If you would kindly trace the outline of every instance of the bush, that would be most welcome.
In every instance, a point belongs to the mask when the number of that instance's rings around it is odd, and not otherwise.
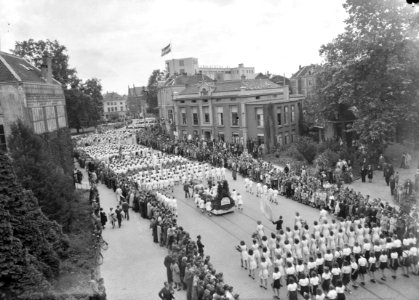
[[[321,169],[325,169],[334,168],[339,159],[339,154],[335,152],[330,149],[326,149],[326,150],[318,155],[314,161],[315,165],[319,168]]]
[[[291,144],[282,151],[281,152],[280,156],[286,156],[296,160],[297,161],[305,162],[305,158],[300,152],[297,148],[295,144]]]
[[[20,121],[12,125],[12,133],[8,142],[14,170],[24,189],[32,190],[35,197],[39,200],[39,204],[45,214],[52,219],[63,225],[66,230],[69,228],[71,220],[71,204],[74,200],[74,186],[72,176],[73,159],[71,151],[72,150],[70,136],[67,132],[57,132],[56,135],[48,134],[41,136],[34,133],[30,128],[26,126]]]
[[[317,144],[312,138],[308,137],[300,137],[295,143],[296,148],[309,164],[311,164],[314,160],[317,154]]]

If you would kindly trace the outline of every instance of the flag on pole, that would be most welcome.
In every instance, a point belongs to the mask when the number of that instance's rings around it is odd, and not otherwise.
[[[161,56],[163,56],[171,52],[171,44],[168,44],[167,46],[161,49]]]

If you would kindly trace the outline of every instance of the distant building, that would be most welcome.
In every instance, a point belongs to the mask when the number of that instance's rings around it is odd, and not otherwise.
[[[114,117],[120,119],[122,119],[126,117],[127,111],[127,96],[125,95],[122,96],[114,92],[107,92],[107,93],[103,95],[103,102],[104,116],[106,120],[110,120]]]
[[[213,80],[205,75],[199,74],[193,75],[175,75],[170,77],[159,87],[157,95],[158,103],[159,117],[164,120],[168,130],[170,130],[170,125],[174,123],[175,119],[174,112],[174,106],[173,97],[186,88],[186,87],[203,81],[210,82]]]
[[[143,117],[146,112],[148,107],[147,103],[146,92],[147,92],[145,86],[134,86],[133,84],[133,87],[128,87],[128,91],[127,104],[129,113],[132,117],[137,118]]]
[[[264,144],[267,151],[273,147],[290,143],[294,141],[299,133],[299,121],[301,117],[303,96],[299,95],[289,95],[288,86],[280,86],[266,79],[242,79],[244,80],[206,82],[202,82],[189,86],[174,96],[176,125],[176,134],[180,139],[189,138],[197,138],[221,140],[246,144],[250,139],[259,145]]]
[[[166,70],[169,74],[169,76],[178,75],[192,75],[201,73],[205,75],[214,80],[222,81],[227,80],[240,80],[244,75],[246,79],[254,79],[256,75],[255,72],[254,67],[245,67],[244,64],[239,64],[238,67],[230,68],[232,67],[210,66],[199,66],[197,58],[189,57],[191,58],[186,58],[166,60]]]
[[[244,64],[239,64],[238,67],[233,68],[229,67],[205,66],[200,66],[199,71],[203,74],[215,80],[219,81],[236,80],[240,80],[243,76],[247,79],[254,79],[256,75],[255,72],[254,67],[245,67]]]
[[[286,85],[290,86],[290,79],[284,76],[278,75],[269,74],[269,72],[265,73],[267,74],[259,73],[255,76],[255,79],[267,79],[277,84],[282,86]]]
[[[291,90],[293,94],[300,94],[304,95],[307,100],[311,100],[314,94],[316,87],[316,71],[319,65],[311,65],[302,67],[300,66],[298,71],[290,78],[291,84]]]
[[[176,59],[166,60],[166,69],[170,76],[177,74],[178,75],[180,74],[193,75],[199,72],[198,62],[198,58],[189,57],[191,58],[186,58]]]
[[[60,128],[67,127],[68,123],[67,119],[65,99],[61,84],[52,77],[51,58],[45,56],[41,69],[36,68],[24,59],[4,52],[0,52],[0,148],[6,149],[6,138],[11,132],[11,125],[19,119],[24,123],[33,129],[35,133],[40,134],[47,132],[53,132]]]

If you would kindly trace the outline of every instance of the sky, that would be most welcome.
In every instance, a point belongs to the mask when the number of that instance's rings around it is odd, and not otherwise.
[[[0,30],[1,50],[7,52],[14,47],[15,42],[32,38],[36,40],[44,39],[57,40],[68,49],[70,67],[76,68],[79,77],[84,80],[95,77],[100,79],[104,91],[127,94],[128,85],[145,86],[152,71],[156,69],[164,69],[166,59],[189,57],[197,57],[199,65],[211,65],[235,67],[242,62],[246,66],[255,67],[255,72],[278,74],[290,76],[298,70],[299,66],[322,62],[318,49],[321,45],[330,42],[344,30],[344,21],[347,16],[342,6],[344,0],[134,0],[0,0]],[[161,49],[171,42],[173,52],[161,58]]]

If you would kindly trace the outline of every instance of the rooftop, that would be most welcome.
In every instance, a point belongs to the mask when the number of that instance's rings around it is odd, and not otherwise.
[[[213,93],[224,92],[239,91],[243,89],[248,91],[253,90],[274,89],[282,87],[267,79],[247,79],[243,80],[226,81],[214,82],[214,88]],[[178,94],[180,95],[198,94],[200,86],[199,84],[195,84],[186,88]]]
[[[296,79],[294,78],[303,77],[309,75],[310,71],[315,71],[315,70],[318,66],[319,65],[310,64],[312,65],[305,66],[299,69],[291,78]]]
[[[168,78],[165,83],[164,86],[168,86],[187,85],[193,85],[203,81],[208,82],[212,82],[213,80],[209,77],[205,75],[201,74],[196,74],[194,75],[174,75]]]
[[[0,52],[0,82],[20,81],[25,82],[46,83],[45,79],[42,78],[41,74],[41,70],[32,65],[27,61],[23,58],[4,52]],[[53,80],[53,84],[59,85],[58,81]]]

